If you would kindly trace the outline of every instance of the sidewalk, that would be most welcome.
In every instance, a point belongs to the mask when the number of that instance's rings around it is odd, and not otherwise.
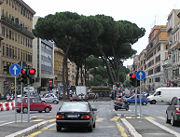
[[[141,120],[140,118],[136,118],[134,117],[130,118],[126,117],[128,118],[122,118],[120,119],[121,121],[128,130],[130,134],[134,137],[180,137],[180,133],[178,133],[165,126],[158,123],[150,119],[144,118],[142,116]]]
[[[0,137],[21,137],[27,135],[32,132],[33,132],[42,127],[43,127],[49,123],[49,121],[47,120],[45,120],[41,122],[37,121],[32,121],[28,123],[27,121],[22,121],[24,122],[18,121],[16,123],[14,122],[10,122],[5,124],[1,124],[0,127]]]

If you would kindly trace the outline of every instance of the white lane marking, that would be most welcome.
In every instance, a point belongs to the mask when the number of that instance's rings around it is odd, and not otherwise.
[[[142,137],[142,135],[138,133],[135,129],[125,118],[121,118],[121,120],[126,127],[126,129],[127,127],[129,131],[132,136],[137,137]]]
[[[180,134],[176,132],[161,124],[157,123],[157,122],[147,118],[146,119],[155,125],[159,127],[164,130],[165,130],[178,137],[180,137]]]
[[[34,129],[38,127],[47,123],[48,123],[48,121],[44,121],[42,122],[41,122],[28,128],[22,130],[14,133],[7,136],[5,137],[14,137],[22,134],[29,131]]]
[[[0,124],[0,126],[2,126],[16,122],[14,121],[10,121],[12,122],[8,122],[6,123]]]

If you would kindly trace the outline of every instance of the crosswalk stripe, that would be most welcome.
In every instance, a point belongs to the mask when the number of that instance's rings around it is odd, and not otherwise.
[[[161,116],[157,117],[163,120],[165,120],[167,119]]]
[[[57,120],[55,118],[47,121],[52,122],[53,122]]]
[[[105,119],[101,118],[98,118],[97,117],[96,122],[101,122]]]
[[[119,116],[115,116],[110,120],[112,121],[116,121],[121,117]]]
[[[154,120],[156,119],[150,116],[148,116],[144,118]]]
[[[126,116],[126,119],[131,119],[133,117],[129,116]]]

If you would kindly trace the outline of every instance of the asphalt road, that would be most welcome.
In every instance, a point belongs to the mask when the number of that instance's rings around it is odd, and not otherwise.
[[[55,121],[55,117],[58,110],[62,102],[61,101],[58,105],[52,104],[53,110],[49,113],[45,113],[31,112],[30,117],[35,120],[40,122],[46,119],[50,119],[53,121],[46,128],[38,130],[38,132],[36,132],[30,135],[30,136],[43,137],[54,137],[58,136],[65,137],[90,137],[94,136],[99,137],[117,137],[124,136],[124,135],[122,131],[123,127],[119,121],[119,119],[121,114],[121,119],[124,115],[124,117],[129,116],[133,116],[135,115],[134,108],[135,110],[135,105],[131,104],[130,106],[130,110],[128,111],[122,110],[114,111],[113,106],[113,102],[111,101],[98,101],[96,102],[91,102],[92,106],[96,107],[98,109],[97,114],[96,128],[91,132],[86,131],[88,130],[80,129],[64,129],[63,132],[56,132]],[[168,105],[164,104],[158,104],[154,105],[148,104],[149,105],[142,106],[142,113],[144,117],[147,117],[171,129],[179,133],[180,133],[180,126],[176,126],[176,127],[169,125],[171,124],[166,124],[166,116],[165,112]],[[15,112],[13,111],[4,111],[0,112],[0,125],[10,122],[14,121],[15,117]],[[27,122],[27,114],[23,114],[23,120]],[[21,120],[21,114],[17,114],[17,120]],[[126,132],[128,137],[129,136],[128,134],[125,128],[125,134]],[[139,105],[138,107],[138,114],[139,112]]]
[[[56,124],[54,123],[51,124],[47,127],[46,128],[32,134],[29,136],[31,137],[35,136],[40,137],[45,137],[43,136],[50,137],[60,137],[58,136],[65,137],[121,137],[120,126],[119,124],[119,127],[116,123],[119,119],[119,117],[117,117],[115,111],[113,110],[113,106],[111,101],[105,102],[101,102],[97,101],[99,102],[91,102],[92,106],[98,109],[97,113],[96,127],[93,131],[94,132],[89,132],[85,129],[78,128],[74,129],[63,129],[63,131],[61,132],[57,132],[56,129]]]

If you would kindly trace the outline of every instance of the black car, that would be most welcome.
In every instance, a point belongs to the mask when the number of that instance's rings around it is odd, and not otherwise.
[[[96,115],[94,111],[98,111],[97,110],[96,108],[92,108],[90,103],[88,102],[64,102],[57,113],[56,120],[56,127],[57,131],[61,131],[63,129],[61,128],[76,127],[84,127],[88,129],[88,131],[92,132],[93,128],[95,128],[95,125]]]
[[[174,126],[179,122],[180,122],[180,97],[173,97],[171,101],[169,106],[167,108],[166,112],[167,118],[166,123],[170,123],[173,127]]]

